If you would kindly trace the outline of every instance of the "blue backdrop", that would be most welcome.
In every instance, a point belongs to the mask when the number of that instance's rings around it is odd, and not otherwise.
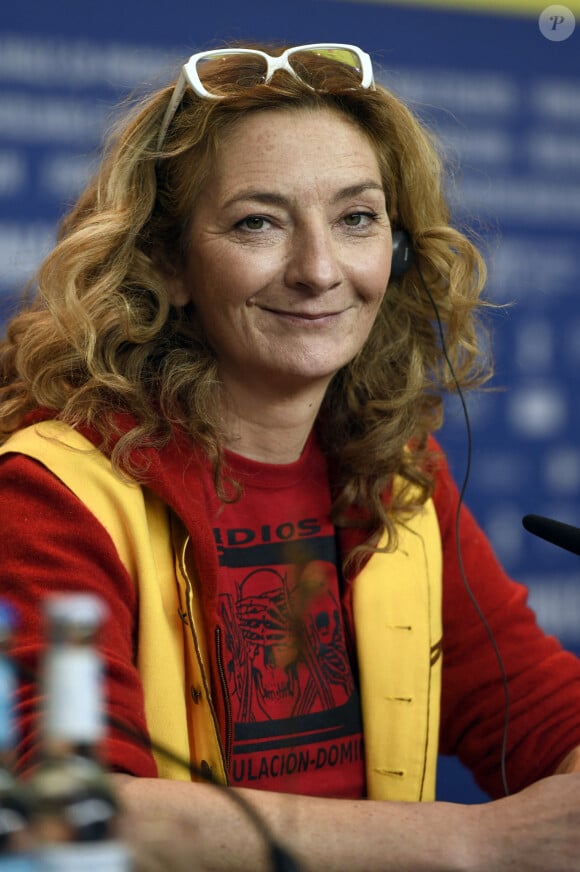
[[[530,586],[532,604],[545,628],[580,653],[580,586],[578,558],[530,536],[521,527],[521,516],[534,511],[580,526],[580,409],[577,374],[580,363],[580,27],[565,40],[548,39],[540,30],[537,16],[448,11],[411,5],[313,0],[194,3],[181,0],[83,3],[55,0],[51,3],[24,1],[5,5],[0,24],[0,322],[13,309],[19,290],[52,242],[56,221],[84,183],[117,103],[132,91],[168,80],[179,60],[201,47],[209,47],[225,39],[254,38],[289,42],[338,41],[359,43],[381,65],[380,79],[406,99],[439,134],[455,162],[448,184],[456,220],[471,225],[481,234],[490,267],[489,296],[510,306],[493,319],[497,371],[493,391],[469,399],[474,439],[473,467],[466,497],[509,572]],[[451,456],[457,477],[462,479],[465,462],[465,429],[459,405],[451,403],[442,439]],[[483,797],[459,766],[442,761],[440,797],[475,802]]]

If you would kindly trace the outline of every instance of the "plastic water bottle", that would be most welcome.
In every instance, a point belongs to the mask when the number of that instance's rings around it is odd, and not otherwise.
[[[119,836],[120,806],[99,757],[99,751],[105,732],[102,661],[97,648],[97,637],[105,615],[103,604],[94,596],[80,594],[51,597],[46,601],[45,609],[48,645],[42,669],[42,689],[44,697],[42,755],[40,766],[31,779],[40,856],[44,872],[126,872],[132,867],[129,848]]]

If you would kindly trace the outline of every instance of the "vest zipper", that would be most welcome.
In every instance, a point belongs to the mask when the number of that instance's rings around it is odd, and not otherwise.
[[[229,762],[221,740],[218,718],[213,701],[210,683],[198,637],[199,632],[195,619],[192,602],[195,595],[194,585],[187,569],[185,554],[191,538],[187,535],[180,549],[176,551],[178,558],[179,567],[185,586],[184,594],[187,618],[184,622],[187,627],[199,665],[206,698],[220,755],[225,777],[225,785],[229,784]],[[223,685],[222,673],[223,668],[219,671],[220,681]],[[226,704],[229,710],[229,698]],[[181,591],[179,597],[181,601]],[[183,616],[183,608],[181,612]]]
[[[188,627],[197,657],[200,664],[200,670],[204,687],[207,703],[213,723],[214,731],[222,758],[226,783],[229,781],[229,763],[220,738],[219,724],[212,697],[210,684],[207,678],[207,671],[205,667],[197,637],[197,630],[189,600],[193,593],[191,588],[188,595]]]
[[[216,654],[216,664],[224,701],[225,715],[225,741],[224,760],[226,773],[229,773],[230,769],[232,753],[233,735],[233,730],[231,705],[223,661],[222,646],[221,629],[218,625],[215,630]]]

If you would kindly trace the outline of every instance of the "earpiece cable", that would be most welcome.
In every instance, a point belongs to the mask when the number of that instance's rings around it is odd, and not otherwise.
[[[460,535],[461,510],[470,476],[472,459],[472,431],[466,401],[447,350],[443,325],[437,305],[427,285],[419,265],[415,258],[414,265],[424,291],[434,311],[442,351],[462,407],[466,430],[467,452],[464,476],[460,489],[455,518],[456,555],[462,582],[491,643],[501,674],[505,703],[500,758],[501,779],[505,796],[509,796],[510,792],[506,772],[507,741],[510,712],[509,686],[505,666],[496,639],[468,581],[463,562]],[[237,792],[218,782],[194,764],[116,718],[109,715],[108,724],[137,740],[140,744],[174,762],[190,774],[227,792],[229,796],[244,812],[269,846],[273,872],[299,872],[299,867],[289,853],[273,837],[263,819],[249,803]],[[21,664],[16,664],[21,674],[29,680],[36,681],[36,675],[29,669]]]
[[[460,536],[461,510],[470,476],[471,470],[473,447],[471,426],[466,401],[447,350],[444,330],[439,311],[432,294],[427,285],[419,265],[415,259],[414,263],[422,286],[430,302],[434,312],[443,354],[461,404],[466,430],[467,451],[464,475],[460,489],[455,518],[455,533],[457,561],[463,585],[474,607],[490,641],[500,670],[504,694],[504,720],[500,753],[500,768],[503,790],[506,797],[510,795],[506,771],[507,743],[510,714],[510,706],[509,685],[505,665],[498,646],[497,641],[467,578],[464,566]]]

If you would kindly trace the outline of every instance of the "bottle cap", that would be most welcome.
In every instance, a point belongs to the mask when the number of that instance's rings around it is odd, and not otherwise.
[[[102,624],[106,616],[106,608],[104,602],[95,594],[58,594],[48,597],[44,603],[44,609],[47,620],[52,626],[66,626],[89,629],[98,627]]]

